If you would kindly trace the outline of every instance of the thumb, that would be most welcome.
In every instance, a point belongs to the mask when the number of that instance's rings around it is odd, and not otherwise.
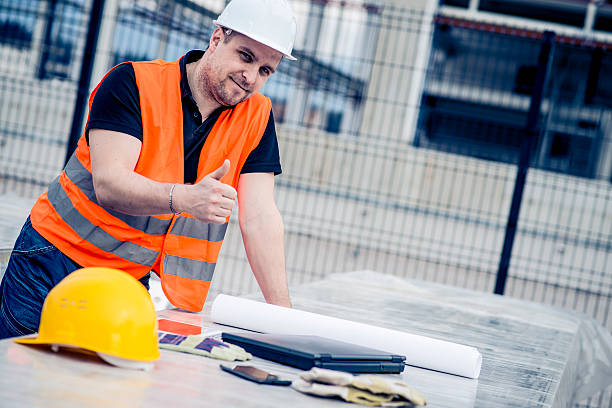
[[[230,161],[227,159],[225,159],[222,165],[217,169],[208,175],[211,177],[217,180],[219,180],[229,171],[230,167]]]

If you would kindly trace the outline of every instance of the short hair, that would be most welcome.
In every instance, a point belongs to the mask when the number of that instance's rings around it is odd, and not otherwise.
[[[230,29],[223,27],[219,27],[223,30],[225,37],[223,41],[225,43],[229,42],[235,33],[232,29]],[[206,52],[210,46],[208,44],[205,50]]]

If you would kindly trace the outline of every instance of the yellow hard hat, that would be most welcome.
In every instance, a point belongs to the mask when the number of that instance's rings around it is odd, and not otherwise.
[[[117,361],[132,362],[151,362],[158,359],[160,355],[157,338],[157,323],[155,310],[149,294],[142,284],[129,274],[115,269],[99,267],[91,267],[78,270],[70,274],[51,290],[47,296],[44,303],[37,337],[15,339],[16,342],[24,344],[48,344],[56,346],[77,347],[96,352],[107,361],[117,365]]]

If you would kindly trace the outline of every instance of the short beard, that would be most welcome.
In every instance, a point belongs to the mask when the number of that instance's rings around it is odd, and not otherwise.
[[[227,81],[233,81],[227,76],[223,81],[215,83],[211,82],[211,77],[214,77],[211,67],[205,66],[200,73],[198,78],[198,82],[200,84],[200,91],[208,93],[217,103],[223,106],[234,106],[250,97],[252,93],[246,93],[240,98],[234,97],[227,89],[224,85]]]

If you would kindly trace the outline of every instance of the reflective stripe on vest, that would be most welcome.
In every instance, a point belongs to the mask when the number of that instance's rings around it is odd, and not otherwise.
[[[217,264],[194,260],[187,258],[166,254],[164,256],[164,263],[163,267],[167,275],[180,276],[185,278],[203,281],[211,281],[213,276],[214,270],[216,265]]]
[[[177,218],[170,231],[171,234],[194,238],[214,242],[218,242],[223,241],[227,229],[228,223],[220,224],[215,224],[205,223],[194,218],[182,216]]]
[[[151,267],[155,262],[159,253],[135,244],[129,241],[121,241],[109,234],[101,228],[94,225],[74,208],[70,199],[62,188],[58,177],[50,185],[47,195],[49,200],[57,212],[66,223],[71,226],[78,235],[103,251],[110,252],[122,258],[135,263]]]
[[[110,209],[105,209],[108,213],[123,221],[131,227],[148,234],[157,235],[161,235],[166,233],[172,220],[168,219],[164,220],[153,217],[145,216],[133,216]],[[93,203],[98,204],[94,189],[92,175],[82,164],[74,154],[68,162],[64,170],[66,175],[86,196]]]

